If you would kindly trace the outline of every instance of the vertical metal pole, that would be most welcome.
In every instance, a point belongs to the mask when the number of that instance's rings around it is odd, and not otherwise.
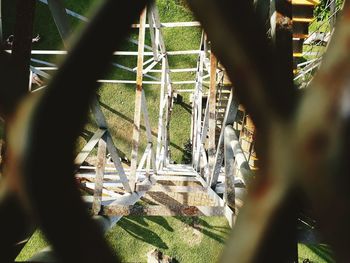
[[[168,82],[167,89],[167,95],[168,93],[167,100],[167,104],[165,120],[165,126],[164,133],[165,131],[164,139],[165,155],[163,161],[163,165],[167,166],[169,159],[170,161],[170,151],[169,147],[170,143],[170,123],[172,107],[172,100],[173,98],[172,87]],[[169,72],[168,67],[166,70],[167,78],[168,80]]]
[[[197,88],[196,86],[197,91],[196,106],[197,110],[196,111],[196,131],[195,129],[196,136],[195,141],[196,139],[196,150],[195,157],[197,161],[200,154],[201,136],[202,125],[201,127],[202,115],[202,91],[203,87],[202,85],[203,69],[204,57],[204,53],[203,49],[200,53],[199,65],[199,69],[197,79]],[[197,170],[201,162],[197,162],[195,167]]]
[[[336,4],[337,0],[331,0],[330,7],[330,12],[329,16],[331,16],[330,21],[330,27],[331,31],[334,29],[336,21],[337,16],[338,15],[334,14],[336,10],[337,2]]]
[[[156,161],[157,169],[159,166],[160,161],[161,163],[160,157],[162,145],[162,141],[163,137],[162,136],[164,127],[163,122],[163,116],[165,104],[164,97],[165,93],[166,81],[166,62],[164,56],[162,59],[162,70],[161,81],[160,100],[160,104],[158,124],[158,131],[156,157]]]
[[[234,175],[235,170],[234,159],[234,152],[231,143],[235,138],[235,131],[234,131],[232,126],[229,125],[225,127],[224,136],[224,146],[225,180],[225,186],[224,199],[228,206],[230,206],[235,212],[235,194],[234,181],[235,173]]]
[[[271,25],[272,38],[277,60],[277,66],[274,73],[276,77],[276,83],[283,83],[283,88],[279,91],[285,94],[287,93],[292,101],[294,97],[293,84],[293,60],[292,37],[292,5],[291,1],[285,0],[272,0],[270,5]],[[268,241],[265,243],[276,244],[280,252],[283,251],[284,255],[288,255],[288,262],[298,262],[297,244],[296,233],[297,229],[296,225],[297,221],[297,215],[296,198],[292,193],[286,202],[282,205],[276,218],[276,224],[275,224]],[[265,258],[270,258],[275,251],[267,248],[262,256]]]
[[[210,184],[213,189],[216,185],[221,167],[223,162],[224,148],[224,130],[227,125],[233,125],[234,121],[235,121],[238,109],[238,104],[234,98],[233,96],[233,92],[231,91],[228,103],[226,108],[224,120],[223,121],[219,139],[215,156],[215,161],[213,169],[211,174],[210,175]]]
[[[155,61],[158,61],[158,44],[160,42],[155,40],[160,37],[158,33],[156,36],[155,31],[159,30],[155,27],[155,25],[153,17],[153,9],[154,2],[150,3],[148,8],[147,15],[149,26],[150,36],[152,45],[153,57]]]
[[[138,150],[140,138],[140,130],[141,108],[142,92],[143,70],[143,63],[144,59],[143,56],[144,52],[145,34],[146,12],[146,7],[140,15],[140,24],[139,33],[138,48],[137,71],[136,84],[135,107],[134,120],[132,149],[131,160],[130,186],[134,192],[135,191],[137,178],[136,172],[137,166]]]
[[[210,81],[209,102],[209,142],[208,148],[209,170],[209,174],[213,173],[212,172],[215,161],[215,141],[216,119],[216,76],[217,64],[217,60],[213,52],[211,52],[210,57]]]
[[[152,133],[149,117],[147,106],[146,97],[144,90],[142,90],[141,103],[141,107],[144,118],[145,125],[146,129],[146,134],[148,143],[150,146],[150,152],[149,156],[151,157],[152,165],[154,174],[157,174],[157,171],[155,154],[153,142]]]
[[[107,138],[106,133],[105,133],[99,141],[98,146],[97,158],[96,173],[95,182],[94,195],[92,207],[92,211],[94,215],[98,215],[101,209],[103,184],[104,175],[106,160],[106,152],[107,148],[106,139]]]

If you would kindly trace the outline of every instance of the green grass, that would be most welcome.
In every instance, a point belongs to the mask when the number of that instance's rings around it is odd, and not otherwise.
[[[175,258],[179,262],[189,262],[193,263],[208,262],[218,262],[220,254],[224,247],[225,241],[229,233],[230,229],[226,221],[219,217],[196,217],[192,218],[176,217],[124,217],[118,224],[107,233],[106,237],[110,245],[117,255],[121,258],[122,262],[146,262],[147,258],[146,254],[154,248],[158,248],[165,254]],[[40,231],[37,231],[33,236],[17,258],[16,260],[21,261],[26,260],[44,248],[48,245]]]
[[[115,251],[119,251],[123,262],[136,262],[140,261],[145,262],[147,253],[154,248],[158,248],[164,253],[175,258],[180,262],[217,262],[220,254],[224,246],[225,240],[229,231],[229,227],[223,219],[218,217],[208,218],[203,217],[194,219],[200,226],[198,230],[188,225],[192,221],[187,218],[177,217],[147,217],[143,218],[137,217],[125,217],[119,222],[117,227],[113,228],[107,235],[108,239]],[[118,237],[123,237],[123,242],[117,242]],[[131,249],[138,252],[136,253],[130,253]]]
[[[317,263],[331,263],[336,261],[333,258],[332,252],[328,245],[324,244],[314,245],[298,244],[299,263],[300,262],[304,262],[302,261],[309,258],[310,262]]]
[[[32,236],[20,253],[17,257],[16,260],[17,261],[25,261],[27,260],[43,249],[48,246],[48,242],[46,240],[44,236],[40,230],[37,230]]]

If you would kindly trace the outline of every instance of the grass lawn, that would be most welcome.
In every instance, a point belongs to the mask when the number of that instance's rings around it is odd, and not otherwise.
[[[196,217],[192,218],[178,217],[124,217],[116,226],[107,233],[107,239],[113,249],[120,257],[123,262],[146,262],[147,258],[146,254],[154,248],[158,248],[165,254],[173,257],[180,262],[189,262],[193,263],[206,262],[218,262],[220,254],[223,248],[230,229],[227,223],[220,217]],[[17,258],[19,261],[27,259],[48,245],[40,231],[37,231]]]
[[[331,263],[336,261],[333,259],[332,252],[328,245],[324,244],[314,245],[298,244],[299,263],[304,261],[302,260],[309,259],[311,263],[312,262],[319,263]]]

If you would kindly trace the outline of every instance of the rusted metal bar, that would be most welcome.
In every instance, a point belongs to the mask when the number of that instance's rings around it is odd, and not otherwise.
[[[2,161],[1,165],[2,175],[9,178],[2,180],[1,199],[0,209],[3,223],[0,221],[1,226],[7,226],[7,229],[3,229],[3,234],[0,239],[0,244],[3,249],[0,257],[1,261],[13,261],[22,246],[16,244],[29,236],[33,230],[30,227],[30,221],[26,211],[23,211],[23,207],[20,203],[17,196],[7,189],[5,180],[15,180],[12,175],[8,175],[5,171],[9,156],[8,151],[8,119],[13,118],[15,110],[19,103],[28,93],[30,53],[31,49],[33,30],[35,7],[35,0],[26,1],[24,0],[16,2],[16,15],[14,33],[14,39],[11,56],[4,54],[1,46],[0,64],[1,76],[2,83],[1,88],[1,110],[0,114],[5,122],[4,127],[3,141],[1,149],[1,157]],[[0,7],[0,31],[2,39],[2,8]],[[9,229],[13,231],[13,235],[9,237]],[[9,224],[13,226],[8,229]]]
[[[296,96],[296,91],[293,85],[293,42],[292,9],[292,2],[287,0],[275,0],[270,2],[270,9],[271,37],[273,41],[275,57],[276,59],[275,64],[276,62],[275,73],[276,83],[284,83],[283,87],[280,87],[279,92],[286,92],[289,100],[293,100],[293,96]]]
[[[62,261],[107,262],[117,262],[116,258],[108,247],[99,230],[91,220],[81,201],[80,195],[73,178],[73,154],[76,139],[83,125],[89,106],[97,87],[96,79],[100,78],[107,68],[113,52],[119,46],[129,29],[131,24],[145,5],[146,1],[131,1],[124,3],[107,0],[105,2],[73,48],[46,90],[34,101],[23,104],[20,116],[10,124],[9,149],[18,149],[17,145],[26,145],[25,152],[22,148],[19,153],[13,156],[13,165],[9,165],[6,170],[8,174],[20,176],[24,182],[25,189],[20,196],[25,204],[30,204],[29,208],[40,220],[44,233],[54,248],[57,255]],[[51,171],[51,178],[56,180],[55,187],[48,188],[42,184],[47,176],[47,170]],[[62,130],[56,125],[62,125],[56,121],[64,116],[66,127]],[[52,144],[52,137],[56,138],[55,150],[48,154],[48,147]],[[114,34],[110,34],[108,27],[111,23],[120,25],[114,30]],[[66,218],[59,215],[63,209],[72,216]],[[25,134],[30,134],[30,139],[25,141],[18,141]],[[57,159],[61,159],[61,165],[52,171]],[[46,195],[53,196],[48,206]],[[26,126],[22,129],[18,129],[19,122]],[[24,120],[31,118],[30,126]],[[10,189],[17,189],[14,185],[10,184]],[[61,189],[65,189],[65,195],[61,194]],[[63,100],[66,106],[61,108]],[[86,250],[90,251],[87,255]]]
[[[106,139],[106,135],[105,135],[99,140],[98,147],[97,158],[96,171],[95,184],[94,193],[94,197],[92,207],[92,212],[94,215],[98,215],[101,209],[102,197],[103,184],[104,176],[104,172],[106,161],[107,146]]]
[[[208,168],[208,173],[211,174],[214,166],[215,160],[215,149],[216,151],[215,142],[216,119],[216,86],[217,80],[216,82],[217,71],[216,73],[217,67],[217,60],[213,52],[211,52],[210,57],[210,77],[209,100],[209,131],[208,136],[209,134],[208,143],[208,158],[209,164]]]
[[[137,71],[136,84],[135,107],[134,119],[133,134],[132,150],[131,159],[131,172],[129,180],[130,180],[130,187],[134,192],[137,179],[136,171],[137,167],[138,150],[140,137],[140,132],[141,110],[142,91],[143,69],[143,59],[145,36],[146,8],[142,13],[140,17],[139,40],[138,48]]]

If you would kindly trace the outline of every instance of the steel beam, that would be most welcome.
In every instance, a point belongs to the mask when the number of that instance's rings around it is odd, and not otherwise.
[[[131,160],[131,164],[130,185],[132,190],[135,191],[137,176],[136,172],[137,168],[138,151],[140,138],[140,126],[142,106],[142,92],[143,70],[144,50],[145,34],[146,10],[145,8],[140,17],[139,40],[138,49],[137,70],[136,83],[135,106],[134,119],[132,149]]]

